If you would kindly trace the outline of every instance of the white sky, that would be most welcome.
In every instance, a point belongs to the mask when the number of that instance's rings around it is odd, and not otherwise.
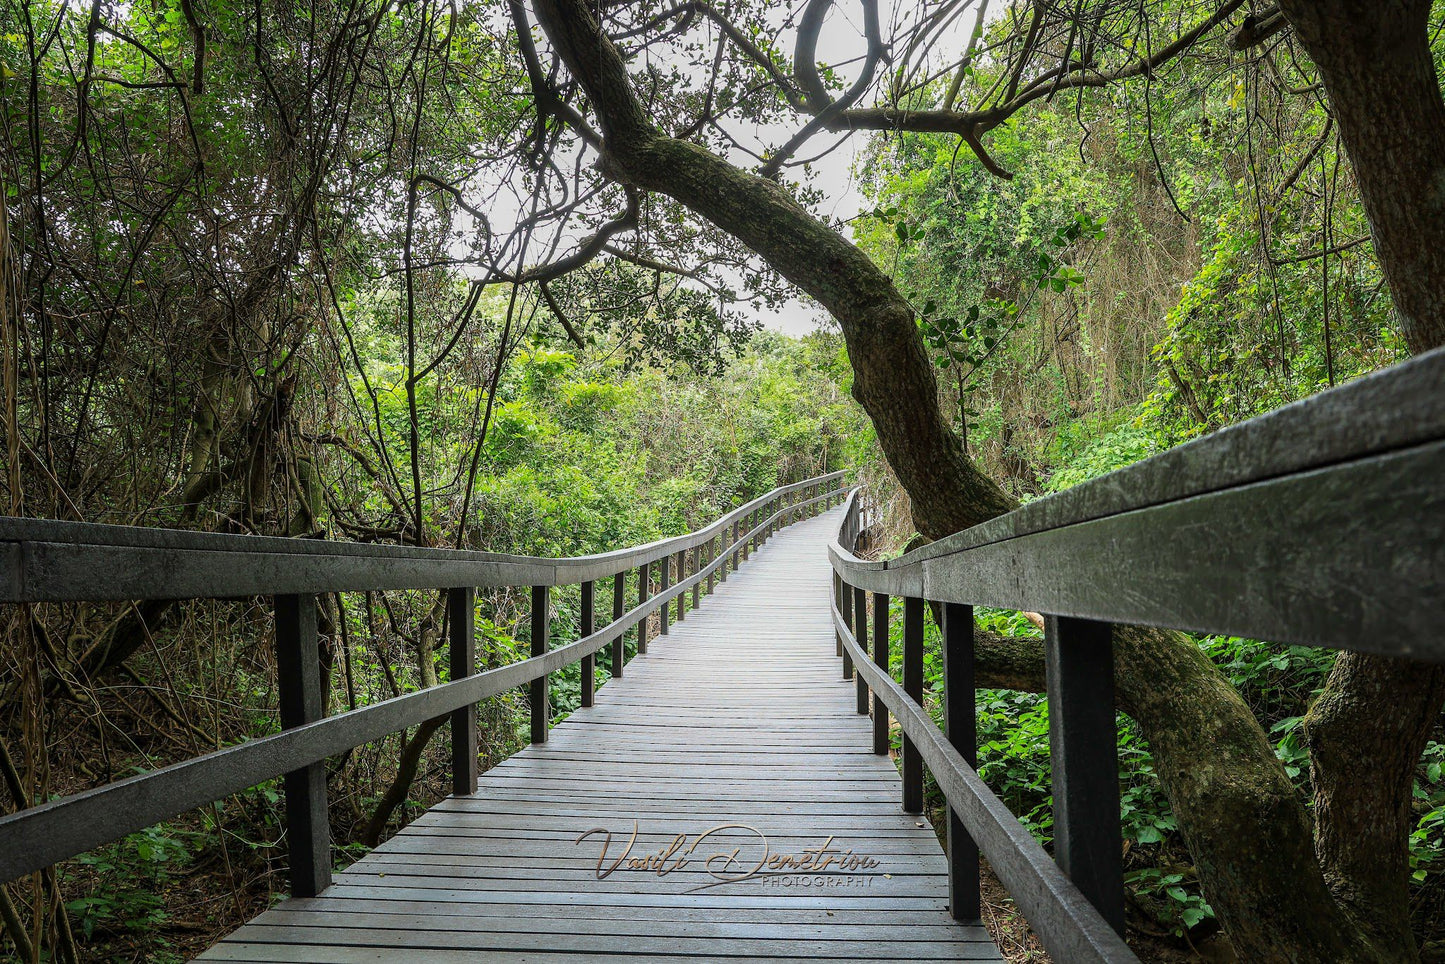
[[[834,221],[853,219],[866,204],[853,173],[855,162],[871,136],[868,132],[854,133],[834,150],[812,164],[811,184],[829,200],[813,212]],[[817,53],[820,62],[836,65],[845,83],[853,81],[859,60],[866,50],[856,4],[844,2],[835,6],[819,38]],[[774,312],[762,306],[751,307],[751,316],[765,327],[795,336],[805,334],[828,321],[826,312],[815,304],[792,300]],[[978,4],[970,2],[959,8],[956,18],[939,31],[935,51],[949,51],[945,56],[958,56],[977,17]],[[797,117],[792,125],[761,129],[757,133],[758,143],[779,146],[806,122],[806,118]],[[821,132],[795,153],[795,158],[806,159],[833,144],[839,135],[835,132]],[[989,23],[1004,15],[1011,4],[997,3],[983,6]],[[891,17],[911,16],[915,11],[906,6],[907,0],[895,0]],[[888,3],[884,3],[882,31],[886,38],[890,31]],[[844,228],[845,236],[851,237],[850,229]],[[798,167],[789,172],[797,177]]]
[[[852,172],[855,160],[867,141],[868,133],[859,133],[847,138],[840,146],[812,164],[811,184],[830,200],[813,212],[829,219],[844,220],[854,218],[865,203]],[[792,299],[775,311],[759,305],[741,308],[766,328],[798,337],[829,321],[826,311],[814,303]],[[863,53],[866,47],[860,29],[844,18],[833,15],[818,38],[818,59],[825,63],[843,63]],[[807,121],[800,115],[792,126],[758,131],[760,141],[765,139],[774,146],[780,145]],[[839,135],[833,132],[824,132],[815,136],[795,153],[795,158],[807,158],[830,145]],[[852,81],[851,73],[845,68],[841,71]]]

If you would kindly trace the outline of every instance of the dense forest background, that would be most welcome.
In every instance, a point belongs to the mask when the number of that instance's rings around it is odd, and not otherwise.
[[[885,552],[915,539],[908,507],[851,392],[853,372],[842,338],[829,328],[799,340],[757,330],[742,302],[777,306],[787,289],[735,241],[656,196],[573,179],[533,101],[529,32],[517,32],[505,5],[295,3],[252,8],[219,0],[158,0],[115,6],[0,0],[0,335],[5,514],[555,555],[599,551],[689,530],[781,482],[846,467],[888,508]],[[991,171],[953,135],[885,132],[870,137],[858,166],[869,209],[842,230],[894,278],[916,309],[949,418],[982,469],[1019,499],[1037,498],[1406,357],[1350,166],[1313,67],[1289,41],[1241,54],[1220,31],[1159,70],[1105,87],[1063,91],[1004,122],[990,134]],[[6,609],[0,651],[0,765],[7,811],[276,730],[269,610],[259,601]],[[1,953],[44,960],[179,960],[276,899],[286,884],[279,783],[265,785],[0,890]],[[1230,958],[1143,736],[1119,716],[1131,935],[1148,959]],[[378,593],[333,596],[322,613],[332,712],[446,680],[436,594]],[[353,751],[328,765],[337,860],[348,861],[445,793],[446,732],[425,729]],[[1334,662],[1330,653],[1251,640],[1198,638],[1261,722],[1303,800],[1310,775],[1298,727]],[[1046,702],[1040,694],[980,690],[981,774],[1039,837],[1051,838]],[[1445,958],[1445,737],[1438,724],[1418,767],[1410,849],[1410,916],[1424,958]],[[915,86],[915,102],[979,98],[1011,79],[1007,48],[1032,6],[1019,2],[978,21],[969,69]],[[478,600],[483,661],[500,665],[526,651],[525,598],[497,592]],[[523,695],[482,707],[484,762],[501,760],[525,741]],[[1016,960],[1043,960],[1002,893],[989,891],[990,926]],[[1004,636],[1038,635],[1026,614],[980,611],[980,628]],[[1196,2],[1155,3],[1149,18],[1166,35],[1196,14]],[[577,667],[552,680],[557,715],[577,706]],[[561,639],[575,622],[576,599],[561,593],[552,625]],[[659,101],[687,105],[689,95],[656,70]],[[806,202],[830,191],[801,174],[789,185]],[[930,637],[929,682],[942,676],[936,637]]]

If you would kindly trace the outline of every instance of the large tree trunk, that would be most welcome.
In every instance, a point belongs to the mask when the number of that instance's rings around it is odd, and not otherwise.
[[[735,236],[828,309],[842,326],[855,376],[854,394],[871,417],[890,465],[911,499],[915,524],[923,535],[939,538],[1014,508],[1015,502],[969,461],[939,410],[937,386],[910,308],[887,277],[865,255],[793,201],[777,184],[738,169],[701,147],[659,134],[636,97],[621,58],[582,0],[536,0],[537,17],[569,69],[587,91],[603,133],[602,169],[616,181],[668,195]],[[1368,960],[1373,956],[1329,894],[1313,851],[1308,817],[1257,721],[1221,673],[1190,641],[1176,633],[1123,629],[1117,649],[1121,696],[1153,745],[1164,785],[1196,858],[1204,890],[1246,959],[1253,961]]]
[[[1445,343],[1445,107],[1429,46],[1428,22],[1431,0],[1280,0],[1280,5],[1321,74],[1342,141],[1349,154],[1382,269],[1389,285],[1407,343],[1416,353]]]
[[[1445,345],[1445,106],[1429,45],[1428,22],[1431,0],[1282,0],[1280,4],[1321,73],[1369,220],[1377,254],[1392,294],[1407,344],[1416,353]],[[1315,789],[1316,844],[1329,885],[1345,907],[1388,957],[1409,961],[1417,956],[1408,913],[1408,836],[1413,828],[1410,800],[1421,753],[1445,699],[1445,668],[1349,652],[1338,659],[1324,690],[1304,721]]]

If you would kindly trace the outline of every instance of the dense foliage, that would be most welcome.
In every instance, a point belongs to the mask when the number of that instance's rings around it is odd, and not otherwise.
[[[1327,109],[1317,98],[1300,97],[1309,69],[1282,63],[1273,83],[1217,42],[1158,76],[1103,90],[1064,95],[1002,125],[989,140],[990,155],[1013,176],[1002,181],[949,136],[911,134],[875,137],[861,163],[871,205],[854,230],[862,247],[893,272],[915,307],[956,427],[990,474],[1026,500],[1056,492],[1206,432],[1264,412],[1405,357],[1367,225]],[[1213,916],[1154,770],[1151,751],[1129,718],[1119,716],[1119,743],[1131,913],[1140,929],[1198,939],[1210,934]],[[1197,642],[1224,671],[1260,721],[1304,800],[1310,792],[1307,756],[1298,725],[1328,676],[1333,654],[1248,640],[1208,637]],[[1043,695],[986,689],[979,694],[981,773],[1042,841],[1051,836],[1047,701]],[[1445,938],[1445,738],[1439,726],[1418,768],[1411,853],[1415,921],[1428,940]],[[1008,636],[1042,635],[1020,614],[980,612],[980,627]],[[986,91],[1004,65],[982,58],[964,84]],[[928,677],[935,690],[943,685],[935,628],[930,624]]]
[[[552,555],[587,553],[683,532],[779,483],[836,468],[856,469],[890,506],[892,550],[913,541],[913,523],[850,391],[858,361],[832,331],[796,340],[758,331],[738,302],[776,306],[785,293],[776,272],[695,208],[611,178],[588,99],[524,4],[302,2],[254,7],[213,0],[75,6],[55,0],[0,0],[0,497],[4,514]],[[1350,164],[1317,72],[1288,37],[1240,54],[1216,31],[1116,83],[1039,86],[1052,57],[1065,75],[1121,68],[1219,7],[1204,0],[1085,0],[1074,6],[1020,1],[903,8],[889,28],[898,57],[872,80],[878,111],[848,94],[850,64],[787,63],[785,35],[797,25],[766,4],[594,6],[624,49],[655,124],[768,176],[815,211],[834,186],[805,183],[806,137],[754,151],[752,141],[802,116],[876,131],[858,168],[870,201],[850,234],[911,302],[951,427],[986,474],[1024,501],[1046,495],[1405,357],[1406,349]],[[11,608],[0,614],[0,765],[6,811],[276,730],[276,681],[266,600]],[[176,959],[252,914],[282,891],[286,867],[279,786],[272,782],[0,890],[0,952],[35,959]],[[1132,926],[1170,954],[1220,935],[1140,725],[1121,715],[1118,723]],[[321,614],[331,712],[446,681],[439,596],[401,592],[334,595]],[[444,791],[445,731],[426,725],[328,763],[338,861],[360,854]],[[1211,636],[1194,640],[1244,698],[1303,802],[1312,790],[1300,723],[1335,662],[1328,652]],[[1051,841],[1047,700],[1040,694],[987,689],[979,692],[982,775],[1043,842]],[[1412,811],[1410,912],[1419,939],[1445,942],[1445,734],[1438,725],[1417,770]],[[527,598],[497,591],[478,598],[481,660],[500,665],[528,652]],[[525,740],[522,695],[483,707],[483,753],[496,762]],[[968,137],[910,131],[910,121],[941,104],[1010,108]],[[1006,638],[1037,635],[1027,614],[978,612],[980,629]],[[559,717],[578,705],[575,666],[551,680]],[[576,625],[578,598],[559,591],[552,626],[560,640]],[[929,629],[929,691],[942,686],[936,634]],[[841,269],[826,281],[844,308],[855,301]],[[810,252],[772,253],[804,277]],[[979,26],[928,31],[967,9]],[[883,317],[852,319],[868,335]]]

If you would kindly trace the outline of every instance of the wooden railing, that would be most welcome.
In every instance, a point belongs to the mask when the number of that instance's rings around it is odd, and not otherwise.
[[[873,695],[874,751],[887,753],[890,712],[902,730],[903,807],[922,810],[923,767],[927,765],[949,805],[948,846],[953,916],[971,920],[979,916],[978,857],[980,848],[1055,961],[1135,961],[1121,937],[1124,919],[1112,640],[1114,624],[1155,626],[1445,662],[1445,374],[1444,349],[1190,443],[888,561],[868,561],[854,554],[867,520],[857,492],[850,494],[831,558],[836,577],[833,615],[846,678],[856,674],[860,715]],[[973,612],[975,604],[1044,614],[1046,686],[1049,700],[1055,836],[1052,860],[976,774]],[[922,706],[925,603],[941,612],[946,736]],[[889,668],[889,599],[903,597],[903,683],[895,683]]]
[[[668,632],[671,603],[682,620],[688,591],[694,606],[779,527],[834,505],[844,496],[839,472],[776,488],[693,533],[595,556],[555,559],[472,552],[229,535],[0,517],[0,603],[27,603],[271,596],[274,604],[281,732],[0,817],[0,883],[4,883],[283,774],[292,892],[311,897],[329,884],[331,867],[324,759],[432,719],[451,717],[453,792],[473,794],[478,778],[477,703],[516,687],[531,686],[531,740],[545,742],[549,718],[547,675],[581,661],[583,706],[592,705],[595,654],[611,645],[610,670],[619,677],[625,669],[625,634],[636,627],[638,653],[646,653],[648,616],[658,612],[661,633]],[[392,589],[445,590],[451,682],[332,716],[324,716],[317,629],[317,594]],[[474,644],[474,588],[531,587],[531,658],[477,674]],[[581,585],[579,640],[549,651],[548,598],[553,586]],[[595,629],[595,583],[612,579],[612,621]],[[636,571],[637,604],[626,606],[627,574]]]

